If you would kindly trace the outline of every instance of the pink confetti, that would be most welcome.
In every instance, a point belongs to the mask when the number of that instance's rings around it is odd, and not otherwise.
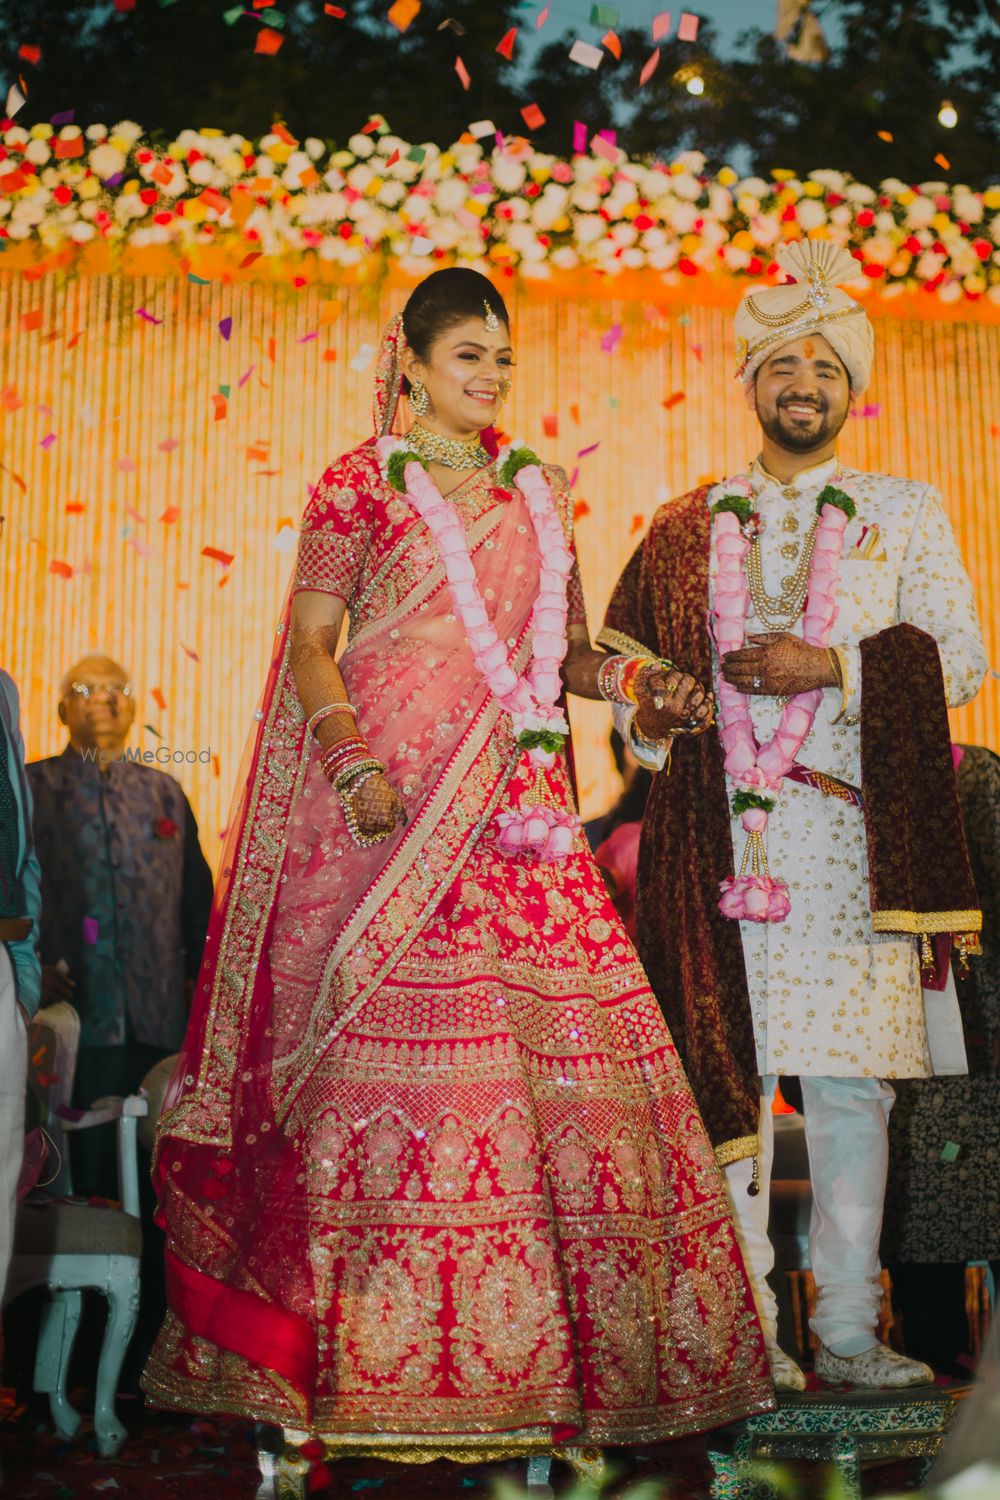
[[[616,163],[618,159],[618,149],[602,135],[598,134],[593,137],[590,143],[592,152],[611,163]]]
[[[659,66],[661,54],[658,46],[646,61],[640,73],[639,80],[640,86],[644,86],[653,75]]]
[[[84,944],[91,945],[96,945],[98,941],[100,928],[97,920],[85,915],[82,921],[82,932]]]
[[[666,11],[658,14],[654,17],[652,25],[652,36],[654,43],[658,43],[661,39],[669,34],[671,27],[671,11]]]
[[[179,440],[174,438],[167,438],[158,445],[160,451],[167,453],[173,452],[179,445]]]
[[[539,15],[536,21],[536,30],[540,30],[548,19],[550,14],[550,6],[546,5]]]
[[[622,339],[622,328],[620,324],[616,323],[601,337],[601,348],[603,352],[609,353],[613,352]]]
[[[157,318],[151,314],[144,308],[135,309],[135,315],[141,318],[148,323],[156,325],[162,325],[163,319]]]
[[[301,337],[297,340],[300,344],[314,340],[318,337],[318,331],[314,331]]]
[[[679,41],[693,42],[697,39],[700,21],[699,17],[692,13],[682,12],[679,21],[677,37]]]
[[[134,472],[138,466],[131,457],[126,456],[119,459],[116,463],[116,468],[120,471],[126,473]]]
[[[462,84],[464,90],[468,91],[471,84],[471,78],[461,56],[457,56],[455,63],[455,70]]]
[[[234,319],[230,316],[222,319],[218,324],[218,330],[223,339],[227,342],[230,338]]]
[[[580,459],[594,452],[600,446],[600,442],[597,442],[579,451],[576,456]]]
[[[40,445],[47,450],[57,441],[57,435],[54,433],[49,433],[40,441]]]
[[[181,648],[190,659],[200,664],[200,656],[193,650],[180,642]]]
[[[587,147],[587,127],[585,123],[575,120],[573,130],[573,154],[585,154]]]
[[[238,385],[241,389],[252,375],[256,369],[256,365],[251,365],[247,371],[239,378]]]

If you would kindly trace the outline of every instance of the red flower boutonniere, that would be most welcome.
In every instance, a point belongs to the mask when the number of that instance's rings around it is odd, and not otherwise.
[[[179,838],[180,834],[180,827],[169,818],[161,817],[154,821],[153,830],[155,837],[160,841],[166,842]]]

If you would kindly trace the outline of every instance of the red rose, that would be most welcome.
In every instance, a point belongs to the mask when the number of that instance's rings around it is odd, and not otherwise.
[[[168,841],[180,837],[180,828],[168,817],[159,817],[154,822],[153,830],[157,839],[161,841]]]

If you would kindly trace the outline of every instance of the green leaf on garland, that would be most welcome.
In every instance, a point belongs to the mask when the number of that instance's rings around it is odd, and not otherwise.
[[[427,464],[423,458],[415,452],[399,449],[392,453],[387,463],[387,478],[392,488],[401,493],[405,493],[406,489],[405,470],[407,464],[411,462],[419,462],[426,470]]]
[[[501,484],[506,488],[510,488],[513,484],[519,470],[530,465],[540,465],[540,460],[534,452],[526,447],[520,447],[511,451],[501,468],[499,476]]]
[[[518,739],[518,744],[520,748],[527,750],[538,748],[551,753],[559,753],[565,747],[565,735],[556,731],[536,729],[522,731]]]
[[[734,815],[740,815],[748,810],[757,809],[770,813],[774,807],[774,799],[755,792],[751,790],[741,788],[734,793],[732,800],[732,810]]]
[[[713,505],[713,514],[734,513],[742,525],[746,525],[753,511],[753,505],[749,498],[736,494],[731,494],[725,496]]]
[[[857,515],[856,505],[849,495],[842,490],[831,485],[827,485],[820,493],[816,502],[816,508],[817,514],[821,514],[824,506],[829,504],[843,511],[850,521]]]

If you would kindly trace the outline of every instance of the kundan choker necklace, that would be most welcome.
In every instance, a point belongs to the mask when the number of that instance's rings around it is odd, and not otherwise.
[[[406,435],[406,446],[428,461],[437,463],[446,468],[461,471],[484,468],[491,460],[478,435],[465,439],[449,439],[431,431],[416,422]]]

